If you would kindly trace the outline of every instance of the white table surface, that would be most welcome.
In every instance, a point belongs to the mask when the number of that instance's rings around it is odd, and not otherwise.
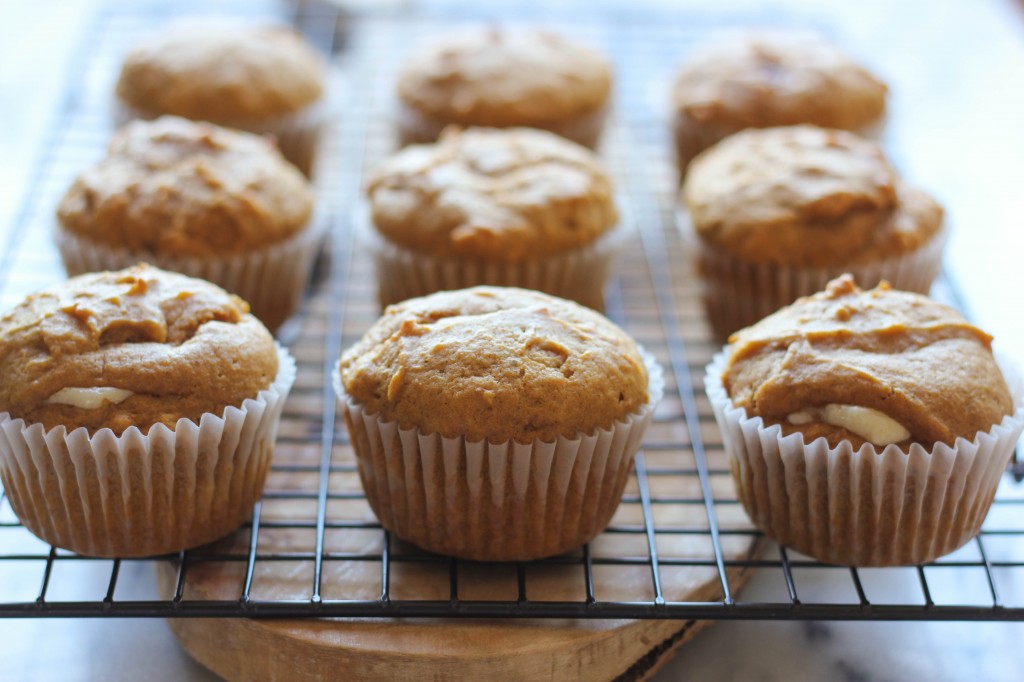
[[[1021,264],[1024,253],[1024,11],[1010,0],[938,0],[928,3],[893,3],[876,0],[812,3],[807,0],[788,0],[780,5],[812,8],[843,30],[845,40],[893,85],[890,146],[904,173],[934,192],[946,204],[954,231],[946,262],[977,322],[997,337],[997,344],[1024,363],[1024,306],[1019,302]],[[684,647],[655,680],[847,680],[861,682],[892,680],[1024,680],[1024,623],[894,623],[722,622]],[[29,174],[52,120],[69,53],[97,1],[36,0],[0,3],[0,226],[9,226],[29,179]],[[0,620],[0,680],[151,680],[214,679],[182,653],[162,620]],[[146,591],[152,579],[147,566],[123,565],[119,590]],[[760,574],[743,594],[744,599],[777,594],[771,577]],[[826,582],[810,586],[811,590],[849,589],[846,580],[841,589]],[[758,4],[733,0],[723,4],[732,10]]]

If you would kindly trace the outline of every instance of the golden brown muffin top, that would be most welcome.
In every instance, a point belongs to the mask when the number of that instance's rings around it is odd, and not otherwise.
[[[991,337],[970,324],[955,310],[918,294],[891,290],[887,282],[868,292],[858,288],[849,274],[830,282],[825,291],[804,298],[730,337],[731,352],[722,382],[733,403],[770,424],[781,423],[784,433],[802,432],[808,442],[822,435],[834,446],[847,439],[857,448],[866,441],[887,444],[854,432],[872,414],[852,414],[843,406],[865,407],[897,423],[906,435],[897,441],[905,448],[915,441],[929,448],[938,441],[952,445],[958,436],[971,441],[979,431],[988,431],[1014,410],[1011,395],[991,352]]]
[[[797,266],[847,265],[889,258],[919,248],[941,229],[943,209],[923,191],[904,184],[890,165],[879,145],[848,132],[805,125],[788,127],[747,130],[727,138],[699,155],[689,167],[682,194],[698,236],[749,262]]]
[[[685,63],[674,84],[673,99],[674,108],[700,123],[710,123],[733,128],[781,126],[808,123],[826,127],[854,130],[866,127],[880,118],[885,110],[887,86],[824,39],[812,33],[774,31],[756,33],[715,42],[702,48]]]
[[[319,100],[323,95],[326,69],[322,58],[291,29],[277,26],[248,26],[217,22],[201,25],[178,25],[139,44],[125,56],[115,91],[121,101],[149,116],[167,114],[228,125],[267,121],[294,113]]]
[[[152,122],[134,121],[117,132],[109,144],[107,156],[77,178],[61,201],[57,213],[63,228],[81,237],[135,253],[186,256],[211,256],[242,253],[280,242],[306,228],[313,210],[313,194],[304,176],[282,157],[271,142],[259,136],[175,117],[163,117]]]
[[[343,390],[371,414],[381,413],[386,421],[397,420],[402,428],[418,427],[423,432],[490,442],[552,440],[610,427],[648,402],[646,367],[633,338],[600,314],[571,302],[534,291],[513,288],[477,287],[412,299],[389,307],[360,341],[342,355],[339,365]]]
[[[608,101],[612,84],[612,73],[609,63],[600,53],[573,40],[543,30],[480,28],[443,38],[416,51],[408,60],[399,77],[398,94],[402,102],[423,114],[461,125],[496,126],[547,126],[563,120],[595,111]]]
[[[64,424],[69,431],[82,426],[93,432],[106,427],[119,434],[134,424],[144,432],[158,422],[172,429],[180,417],[196,421],[205,413],[221,415],[227,406],[237,406],[270,386],[277,373],[278,361],[274,340],[264,326],[250,314],[246,302],[207,282],[141,265],[121,271],[89,274],[70,279],[62,285],[31,295],[0,320],[0,410],[31,423],[42,423],[47,429]]]
[[[591,151],[545,131],[529,129],[447,129],[436,144],[408,146],[389,159],[371,175],[367,188],[374,227],[392,242],[418,252],[439,257],[469,257],[504,262],[518,262],[545,257],[593,242],[618,222],[611,181]]]

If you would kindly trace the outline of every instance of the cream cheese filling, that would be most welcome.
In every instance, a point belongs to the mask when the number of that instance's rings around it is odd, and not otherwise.
[[[47,404],[60,404],[69,405],[83,409],[98,409],[105,403],[118,404],[135,394],[129,390],[111,387],[66,387],[56,392],[47,399]]]
[[[817,421],[844,428],[875,445],[882,446],[906,440],[911,434],[903,425],[883,413],[873,409],[860,406],[832,403],[820,408],[808,408],[788,415],[787,419],[789,423],[799,427]]]

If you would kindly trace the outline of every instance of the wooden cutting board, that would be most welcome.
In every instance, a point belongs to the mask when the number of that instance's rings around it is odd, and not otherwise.
[[[709,623],[689,621],[433,619],[231,619],[170,619],[169,625],[186,651],[200,663],[227,680],[472,680],[646,680],[682,645]],[[252,599],[309,599],[312,582],[312,561],[257,561],[251,593]],[[380,564],[373,561],[324,561],[323,598],[373,599],[381,593]],[[239,599],[245,568],[245,562],[190,562],[183,599]],[[392,562],[391,594],[393,599],[448,599],[448,563]],[[515,599],[518,590],[514,565],[460,563],[459,592],[460,599]],[[527,571],[528,598],[533,601],[583,599],[584,582],[580,565],[529,565]],[[667,601],[718,600],[721,593],[716,571],[711,567],[661,566],[663,593]],[[649,566],[612,566],[594,565],[595,594],[598,600],[652,599]],[[379,553],[381,531],[334,529],[324,537],[329,552]],[[309,551],[314,530],[262,528],[259,553]],[[604,533],[591,544],[592,556],[646,556],[645,535]],[[658,536],[660,556],[709,557],[710,545],[706,536]],[[707,523],[703,505],[685,505],[658,511],[660,526],[692,527]],[[309,517],[306,500],[266,501],[262,521]],[[746,559],[756,554],[757,541],[750,535],[723,536],[726,559]],[[178,570],[175,562],[160,563],[157,576],[164,598],[173,595]],[[330,510],[354,518],[367,518],[362,500],[344,500]],[[245,530],[222,542],[220,549],[244,553],[249,534]],[[622,505],[613,524],[631,525],[639,505]],[[730,586],[736,590],[747,580],[746,570],[730,571]],[[417,550],[397,541],[391,548],[398,557]]]
[[[230,680],[488,680],[641,680],[649,676],[706,624],[693,622],[604,620],[328,619],[259,620],[255,619],[171,619],[169,623],[186,651],[209,669]],[[313,553],[315,546],[316,493],[319,477],[325,320],[333,302],[325,288],[315,299],[292,350],[299,361],[299,378],[287,404],[262,509],[258,553]],[[667,601],[714,601],[722,596],[707,527],[708,523],[678,392],[669,386],[645,441],[663,445],[645,452],[651,499],[660,559],[702,560],[703,566],[661,565],[662,592]],[[600,601],[651,601],[654,597],[649,566],[600,564],[601,557],[649,557],[645,533],[605,533],[590,543],[596,599]],[[640,242],[624,243],[619,264],[629,285],[629,329],[648,349],[666,356],[663,333]],[[391,599],[449,599],[448,563],[402,562],[401,557],[418,551],[400,542],[392,542]],[[363,496],[350,446],[339,441],[334,445],[327,518],[332,522],[377,523]],[[310,600],[314,562],[304,561],[257,561],[250,598]],[[323,563],[322,598],[375,600],[381,593],[381,565],[377,561],[333,560]],[[184,599],[238,600],[242,593],[244,562],[189,562]],[[580,565],[528,564],[526,597],[532,602],[585,600],[584,574]],[[460,562],[459,598],[463,600],[516,600],[518,593],[515,566]],[[709,344],[697,287],[682,274],[676,285],[692,371],[696,381],[718,345]],[[355,258],[346,301],[345,338],[357,338],[378,315],[370,260]],[[737,500],[721,438],[702,394],[697,398],[714,499]],[[383,538],[380,528],[336,529],[325,532],[325,550],[338,555],[380,555]],[[644,521],[636,478],[631,479],[611,527],[643,529]],[[720,537],[726,560],[742,560],[755,555],[758,542],[754,534],[732,533]],[[738,503],[715,505],[719,527],[736,530],[753,529]],[[213,548],[245,556],[248,550],[249,532],[242,530]],[[166,563],[157,571],[165,597],[173,594],[178,566]],[[749,576],[737,567],[729,572],[731,589],[738,590]],[[305,528],[274,528],[274,523],[305,523]],[[697,533],[661,532],[667,529],[691,529]]]

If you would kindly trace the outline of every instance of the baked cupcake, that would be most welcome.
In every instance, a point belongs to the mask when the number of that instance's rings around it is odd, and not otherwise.
[[[675,81],[672,93],[674,130],[681,175],[685,175],[687,166],[697,154],[728,136],[746,128],[760,128],[806,124],[855,131],[864,136],[876,136],[885,112],[887,88],[879,79],[823,38],[813,33],[790,31],[757,32],[719,40],[700,49],[684,64]]]
[[[325,117],[326,67],[322,58],[291,29],[277,26],[250,26],[221,23],[177,25],[140,43],[124,57],[116,88],[118,125],[135,118],[150,119],[165,115],[179,116],[274,137],[284,156],[308,176],[313,167],[317,145]]]
[[[122,268],[141,261],[214,282],[249,301],[254,313],[273,331],[297,309],[303,295],[322,235],[313,223],[314,204],[312,191],[304,177],[263,137],[173,117],[163,117],[151,122],[135,121],[118,132],[110,143],[106,157],[76,179],[59,204],[56,239],[69,275]]]
[[[534,29],[480,28],[442,38],[415,52],[407,61],[399,76],[397,89],[399,101],[397,124],[401,144],[433,142],[447,125],[494,127],[529,127],[545,129],[591,148],[596,147],[610,102],[612,87],[612,72],[608,61],[593,49],[557,34]]]
[[[927,293],[939,270],[945,237],[942,209],[929,195],[901,180],[878,145],[847,132],[806,125],[758,130],[748,130],[725,139],[695,159],[681,192],[696,236],[697,265],[707,312],[715,333],[720,340],[799,298],[823,289],[827,281],[849,271],[866,287],[885,279],[901,290]]]
[[[598,310],[603,306],[603,287],[610,268],[618,219],[611,181],[591,151],[547,132],[530,129],[452,129],[447,130],[436,144],[411,146],[395,154],[371,175],[367,187],[373,233],[371,237],[382,306],[438,291],[487,284],[528,288],[571,299]]]
[[[367,499],[383,526],[398,536],[433,552],[486,561],[528,560],[562,553],[582,545],[604,529],[619,503],[636,452],[662,390],[661,371],[624,331],[593,310],[537,292],[513,288],[477,287],[414,299],[390,307],[359,342],[342,355],[334,381],[346,418]]]
[[[207,543],[229,533],[245,521],[261,492],[270,463],[280,412],[296,373],[293,359],[272,338],[242,300],[207,282],[141,265],[126,270],[85,275],[29,297],[0,320],[0,475],[9,503],[26,528],[48,543],[90,556],[129,557],[168,553]]]
[[[863,292],[848,274],[828,284],[825,291],[800,300],[739,333],[707,369],[706,389],[724,438],[742,503],[756,526],[780,543],[829,563],[859,566],[895,566],[928,562],[963,545],[978,532],[1024,425],[1024,383],[1013,368],[992,356],[990,336],[967,323],[957,311],[917,294],[895,291],[885,283]]]

